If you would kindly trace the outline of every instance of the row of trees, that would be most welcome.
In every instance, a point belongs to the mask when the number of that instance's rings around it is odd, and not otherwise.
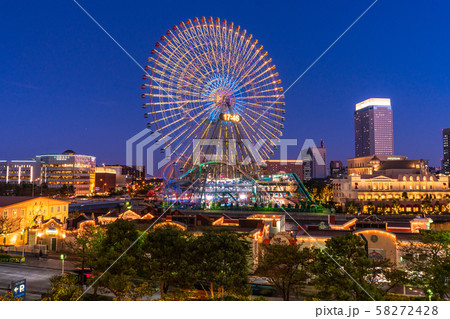
[[[49,188],[46,183],[39,185],[34,185],[28,182],[23,182],[20,184],[4,183],[0,183],[0,196],[26,196],[39,195],[46,196],[53,196],[57,195],[63,197],[70,196],[74,194],[74,187],[71,185],[64,185],[58,188]]]
[[[140,235],[132,222],[118,220],[106,229],[91,227],[78,235],[72,245],[72,252],[78,256],[82,267],[92,269],[93,276],[87,284],[93,284],[94,298],[100,292],[114,294],[116,300],[134,300],[147,298],[158,290],[163,300],[195,298],[193,291],[200,290],[206,298],[219,300],[232,299],[249,300],[251,293],[248,276],[252,274],[267,278],[284,300],[289,300],[294,296],[330,300],[391,300],[393,289],[405,285],[420,287],[427,293],[441,299],[447,298],[450,291],[447,281],[450,276],[449,232],[425,232],[416,239],[424,245],[412,245],[405,247],[402,269],[385,259],[372,259],[367,256],[365,244],[360,237],[354,235],[338,236],[327,241],[323,250],[290,245],[265,245],[259,257],[258,268],[253,272],[250,261],[250,251],[249,242],[242,235],[228,231],[206,231],[199,237],[175,227],[159,227],[144,235]],[[82,292],[75,279],[66,276],[52,281],[52,288],[47,297],[51,300],[73,300],[79,298]]]
[[[242,298],[251,294],[248,283],[249,265],[249,243],[239,234],[227,231],[205,231],[202,236],[193,236],[176,227],[161,227],[141,236],[136,229],[135,223],[119,219],[108,226],[106,230],[96,227],[88,227],[78,235],[70,245],[71,251],[79,257],[82,269],[87,268],[92,270],[93,277],[86,283],[93,286],[95,296],[100,292],[114,294],[116,300],[134,300],[149,297],[158,289],[162,299],[171,299],[184,298],[195,285],[203,291],[207,298],[220,299],[231,296]],[[49,300],[76,299],[81,295],[78,289],[66,289],[70,283],[67,279],[54,280],[52,289],[47,297]],[[60,290],[66,290],[68,294],[59,295]]]

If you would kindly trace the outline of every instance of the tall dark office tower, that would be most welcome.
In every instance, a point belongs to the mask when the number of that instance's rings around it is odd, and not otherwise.
[[[355,124],[355,157],[361,157],[373,155],[393,155],[393,118],[390,99],[370,98],[356,105],[354,116]]]
[[[449,175],[450,173],[450,128],[446,128],[448,129],[443,129],[443,154],[442,167],[443,173]]]

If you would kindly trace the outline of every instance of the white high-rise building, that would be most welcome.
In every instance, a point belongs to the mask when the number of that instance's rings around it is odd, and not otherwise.
[[[394,151],[393,140],[393,117],[390,98],[371,98],[357,104],[354,115],[355,125],[355,157],[361,157],[375,155],[393,155]]]

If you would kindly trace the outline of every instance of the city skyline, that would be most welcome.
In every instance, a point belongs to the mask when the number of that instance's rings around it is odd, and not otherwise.
[[[69,148],[83,154],[95,154],[100,162],[125,163],[125,140],[146,126],[140,107],[140,85],[143,72],[87,17],[74,5],[59,2],[56,6],[66,18],[44,19],[48,8],[31,3],[29,11],[24,12],[10,3],[7,9],[13,13],[1,23],[12,32],[2,41],[8,46],[1,53],[6,66],[1,72],[3,85],[1,91],[3,109],[11,119],[20,118],[21,125],[34,128],[33,135],[18,129],[16,120],[5,123],[4,144],[0,158],[13,159],[29,158],[41,153],[59,153]],[[438,40],[445,32],[445,19],[436,8],[418,2],[406,10],[401,4],[382,2],[375,5],[286,95],[286,119],[284,137],[302,140],[312,138],[317,142],[322,138],[327,143],[328,159],[343,160],[353,156],[353,133],[352,116],[354,104],[370,97],[390,97],[395,108],[395,152],[413,158],[428,158],[433,166],[439,166],[442,156],[441,129],[449,126],[445,119],[449,117],[448,101],[450,97],[445,87],[448,67],[442,63],[450,48],[448,44]],[[120,3],[110,2],[107,8],[91,2],[85,6],[139,63],[144,64],[155,39],[174,23],[195,16],[214,14],[240,25],[254,35],[270,51],[285,88],[289,86],[298,76],[360,13],[370,3],[352,2],[339,4],[329,1],[326,5],[306,4],[289,5],[283,8],[284,19],[278,19],[276,26],[267,22],[273,14],[246,4],[240,4],[241,10],[237,13],[227,5],[218,4],[215,12],[200,12],[183,5],[159,16],[142,15],[148,3],[132,4],[125,10],[117,10]],[[417,14],[421,15],[427,32],[423,31],[423,25],[408,24]],[[27,24],[20,23],[14,16],[23,16]],[[28,56],[38,57],[31,62],[25,62]],[[253,18],[256,9],[262,18]],[[384,41],[382,47],[372,40]],[[162,12],[156,3],[154,12]],[[35,33],[33,29],[46,30],[42,33]],[[294,14],[299,15],[303,19],[294,19]],[[321,26],[321,20],[327,21],[326,26]],[[111,12],[122,12],[117,17]],[[27,39],[28,46],[21,45]]]

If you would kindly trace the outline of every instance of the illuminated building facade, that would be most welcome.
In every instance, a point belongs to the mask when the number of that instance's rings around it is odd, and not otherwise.
[[[390,99],[371,98],[357,104],[354,115],[355,129],[355,157],[363,157],[373,155],[392,155],[394,151],[393,144],[393,118]]]
[[[65,222],[68,217],[68,208],[69,202],[65,201],[52,199],[44,197],[38,197],[34,198],[30,197],[10,196],[0,196],[0,213],[2,217],[14,223],[13,227],[8,232],[8,234],[2,235],[1,242],[2,245],[22,245],[23,231],[27,229],[37,229],[45,221],[53,218],[57,219],[61,223]]]
[[[41,183],[46,183],[49,188],[59,188],[65,185],[69,187],[73,186],[75,194],[79,195],[92,193],[94,189],[95,177],[96,158],[88,155],[79,155],[72,151],[67,151],[62,154],[39,155],[35,158],[40,165]]]
[[[450,175],[450,128],[448,128],[443,130],[443,152],[442,169],[444,174]]]
[[[350,175],[346,178],[333,180],[332,186],[333,190],[333,200],[339,203],[344,207],[350,202],[359,203],[364,211],[370,203],[379,207],[383,206],[387,212],[419,212],[421,209],[421,204],[424,199],[429,199],[431,206],[436,205],[438,201],[441,205],[450,201],[449,176],[444,175],[420,174],[400,174],[396,177]]]
[[[393,177],[397,176],[399,174],[426,174],[428,165],[427,161],[423,160],[408,160],[406,156],[401,156],[393,155],[389,156],[377,155],[371,155],[371,156],[352,158],[348,159],[348,174],[350,175],[354,174],[359,175],[381,175]]]
[[[117,175],[116,174],[116,170],[112,168],[104,167],[96,167],[95,170],[95,184],[94,191],[98,193],[106,193],[110,192],[111,189],[115,190],[118,185],[117,186],[116,179]]]
[[[17,184],[26,183],[31,183],[37,179],[40,175],[39,170],[39,166],[35,160],[14,160],[8,161],[4,160],[0,160],[0,182],[3,183]]]

